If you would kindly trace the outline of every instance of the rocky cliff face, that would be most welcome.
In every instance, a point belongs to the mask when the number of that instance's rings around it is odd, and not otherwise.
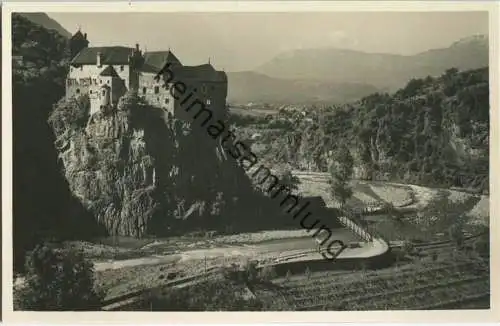
[[[121,98],[117,109],[89,116],[88,99],[67,101],[63,100],[57,105],[49,120],[56,136],[56,147],[64,169],[64,174],[73,193],[109,234],[139,237],[147,235],[162,235],[194,228],[235,229],[255,224],[262,206],[269,205],[269,201],[254,191],[243,170],[223,155],[222,150],[200,127],[181,120],[167,119],[162,110],[140,102],[132,93]],[[277,204],[265,213],[274,214]]]

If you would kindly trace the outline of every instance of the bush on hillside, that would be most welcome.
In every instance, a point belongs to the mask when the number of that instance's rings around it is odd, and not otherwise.
[[[92,263],[85,260],[82,252],[71,250],[63,250],[49,244],[38,245],[38,246],[26,256],[26,263],[25,286],[20,290],[19,301],[19,310],[52,311],[100,311],[104,295],[94,289],[94,272]]]
[[[52,126],[55,132],[56,136],[58,136],[62,134],[68,126],[75,128],[84,127],[90,114],[90,100],[87,94],[77,98],[73,98],[68,100],[64,98],[59,101],[55,106],[48,119],[49,124]]]
[[[474,251],[480,256],[484,258],[489,258],[490,256],[490,245],[489,234],[486,234],[486,236],[483,236],[474,241],[473,246]]]

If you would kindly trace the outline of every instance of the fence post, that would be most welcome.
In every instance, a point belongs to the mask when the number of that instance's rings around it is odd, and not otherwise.
[[[205,254],[204,259],[204,272],[206,281],[208,279],[207,270],[207,258]]]

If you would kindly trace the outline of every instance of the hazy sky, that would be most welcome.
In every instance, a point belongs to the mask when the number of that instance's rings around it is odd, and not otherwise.
[[[488,12],[350,12],[346,13],[338,12],[304,13],[47,13],[73,34],[80,24],[82,32],[86,32],[91,46],[116,45],[134,46],[138,42],[143,50],[165,50],[170,48],[184,64],[193,65],[205,63],[211,56],[211,62],[219,69],[230,71],[251,69],[263,63],[278,54],[287,50],[305,48],[334,47],[346,48],[364,51],[403,54],[413,54],[433,48],[446,47],[458,39],[476,34],[488,34]]]

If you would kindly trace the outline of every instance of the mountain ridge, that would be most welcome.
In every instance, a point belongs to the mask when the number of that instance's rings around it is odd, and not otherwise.
[[[18,14],[29,20],[33,23],[41,26],[49,30],[54,30],[63,36],[67,38],[71,38],[72,34],[68,31],[58,22],[45,13],[37,12],[31,13],[20,13]]]
[[[453,67],[463,70],[481,68],[488,65],[488,35],[473,35],[461,39],[444,48],[432,49],[412,55],[404,55],[384,53],[372,53],[347,49],[331,48],[302,49],[285,52],[257,67],[253,71],[276,78],[295,79],[313,78],[320,80],[340,82],[363,82],[381,89],[388,88],[394,90],[400,87],[411,78],[421,78],[429,75],[436,76]]]

